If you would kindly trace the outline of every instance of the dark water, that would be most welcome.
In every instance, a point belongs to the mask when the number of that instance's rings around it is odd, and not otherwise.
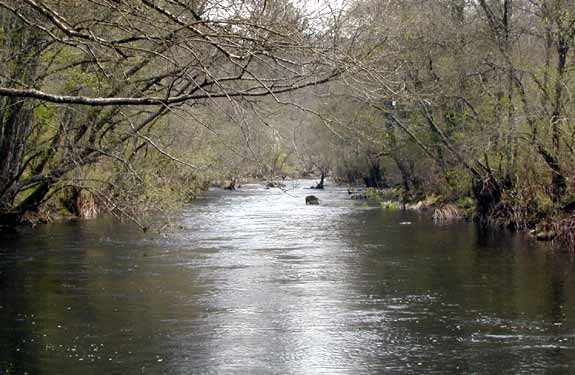
[[[293,188],[287,195],[277,190],[249,189],[239,192],[214,192],[185,211],[179,219],[182,227],[165,235],[142,234],[135,226],[105,220],[54,224],[0,239],[0,374],[477,374],[575,374],[575,269],[571,258],[519,237],[503,233],[481,233],[471,224],[437,225],[415,214],[388,212],[349,200],[345,190],[333,188],[317,193],[323,203],[319,206],[305,206],[303,197],[311,191]]]

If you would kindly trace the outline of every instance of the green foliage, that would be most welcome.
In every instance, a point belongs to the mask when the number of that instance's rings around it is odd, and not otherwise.
[[[467,195],[470,190],[471,182],[471,176],[462,169],[460,168],[450,168],[444,172],[445,178],[447,184],[442,186],[442,194],[446,196],[454,196],[458,197]]]
[[[401,202],[402,198],[402,190],[397,188],[384,189],[380,189],[368,188],[366,191],[366,195],[368,199],[374,200],[380,202],[386,202],[390,201],[397,202]]]
[[[50,131],[50,127],[54,125],[56,121],[57,111],[58,110],[56,106],[51,104],[43,104],[36,107],[34,111],[34,117],[37,124],[42,127],[44,131]]]
[[[384,209],[393,211],[400,210],[402,209],[402,205],[400,202],[394,201],[381,201],[380,204],[380,206]]]
[[[552,214],[556,207],[554,203],[547,193],[546,195],[541,191],[537,191],[533,197],[532,201],[530,203],[530,208],[532,212],[536,212],[545,216]]]

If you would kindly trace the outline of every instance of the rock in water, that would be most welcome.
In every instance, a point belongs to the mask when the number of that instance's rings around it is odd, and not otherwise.
[[[319,205],[319,198],[313,195],[309,195],[308,197],[307,195],[305,199],[306,205]]]

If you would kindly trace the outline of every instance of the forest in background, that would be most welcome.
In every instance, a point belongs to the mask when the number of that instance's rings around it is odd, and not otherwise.
[[[416,202],[431,198],[437,207],[452,205],[472,210],[471,216],[482,224],[549,231],[573,247],[575,228],[574,156],[575,130],[573,115],[575,4],[566,0],[355,0],[346,2],[269,0],[0,0],[0,211],[3,223],[45,221],[62,212],[89,217],[104,211],[135,219],[151,210],[174,207],[193,198],[214,181],[227,182],[237,178],[260,178],[272,181],[281,176],[330,174],[338,182],[394,189],[402,202]]]

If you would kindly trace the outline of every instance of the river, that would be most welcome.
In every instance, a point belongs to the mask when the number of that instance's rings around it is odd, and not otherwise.
[[[0,237],[0,374],[123,374],[575,374],[575,269],[570,257],[520,235],[494,231],[484,233],[470,223],[434,224],[427,215],[405,212],[393,212],[349,199],[345,189],[328,185],[325,191],[312,191],[322,200],[319,206],[304,205],[310,181],[288,182],[287,192],[251,185],[234,192],[214,190],[174,216],[177,225],[164,233],[144,233],[134,225],[105,219],[56,223]]]

